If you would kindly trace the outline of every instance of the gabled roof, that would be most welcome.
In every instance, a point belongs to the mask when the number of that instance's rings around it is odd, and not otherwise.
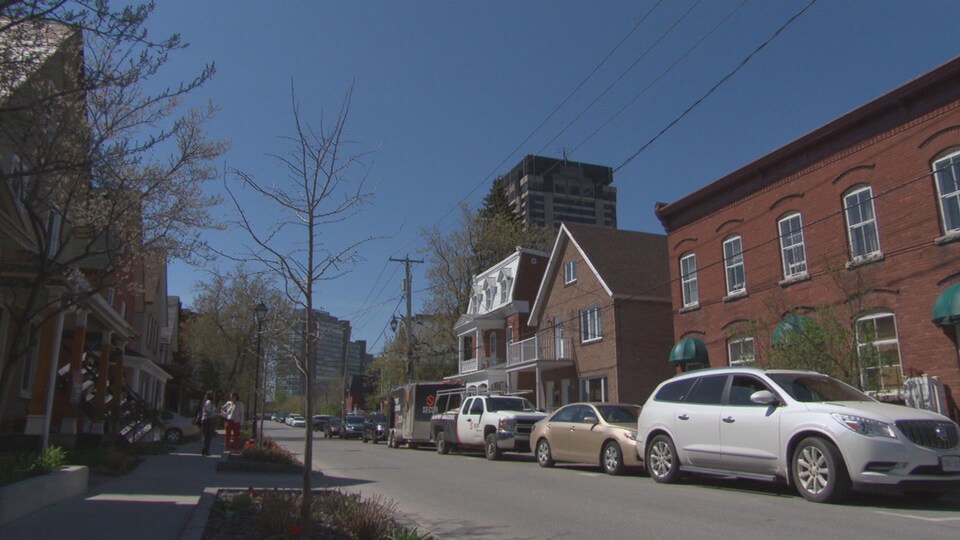
[[[548,265],[530,313],[530,325],[537,324],[551,292],[553,282],[562,265],[562,258],[568,243],[572,243],[585,261],[587,266],[597,277],[607,294],[612,298],[657,298],[670,301],[668,253],[666,235],[563,223],[560,228],[551,253]]]

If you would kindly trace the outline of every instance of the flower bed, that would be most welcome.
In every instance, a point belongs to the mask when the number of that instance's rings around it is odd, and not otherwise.
[[[301,494],[300,490],[257,490],[249,487],[247,490],[219,490],[206,524],[202,539],[207,540],[278,538],[303,539],[339,539],[372,540],[380,539],[423,540],[432,538],[419,533],[415,528],[405,528],[399,524],[395,504],[380,497],[363,498],[359,495],[344,493],[338,490],[314,490],[310,525],[306,527],[299,520]]]

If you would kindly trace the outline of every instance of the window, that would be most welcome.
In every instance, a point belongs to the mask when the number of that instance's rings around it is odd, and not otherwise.
[[[691,377],[668,383],[663,386],[657,393],[654,398],[656,401],[673,402],[679,402],[683,400],[692,385],[697,380]]]
[[[895,318],[892,313],[879,313],[863,317],[857,320],[855,328],[860,366],[861,386],[863,390],[877,392],[898,392],[902,385],[902,372]]]
[[[51,210],[48,215],[47,232],[48,245],[47,248],[47,256],[50,258],[54,258],[59,250],[60,235],[61,227],[61,215],[55,211]]]
[[[794,213],[779,220],[778,225],[784,278],[795,277],[807,272],[801,217],[799,213]]]
[[[489,311],[492,307],[492,303],[494,294],[492,289],[489,286],[485,287],[483,292],[484,300],[484,308]]]
[[[462,407],[461,412],[463,414],[469,414],[470,409],[474,398],[469,398],[469,399],[465,401]]]
[[[36,372],[38,351],[38,347],[34,345],[27,351],[23,368],[21,382],[21,397],[30,397]]]
[[[498,358],[498,341],[496,331],[492,331],[489,336],[488,343],[489,350],[488,351],[488,357],[493,358]]]
[[[581,400],[584,401],[603,402],[607,401],[606,388],[606,377],[598,377],[600,378],[586,379],[581,381]]]
[[[509,299],[509,294],[512,283],[512,279],[504,279],[500,281],[499,289],[500,295],[499,303],[506,303]]]
[[[511,326],[507,326],[506,333],[506,339],[505,339],[507,346],[511,345],[514,341],[514,336],[513,327]]]
[[[729,239],[723,243],[724,261],[727,289],[727,294],[734,294],[745,290],[745,279],[744,266],[741,237],[737,236]]]
[[[474,357],[473,337],[469,335],[463,337],[463,359],[468,360],[473,359]]]
[[[844,197],[844,206],[851,257],[855,260],[865,258],[879,254],[880,250],[873,202],[872,189],[868,186],[854,190]]]
[[[759,391],[768,390],[767,386],[757,379],[753,377],[744,375],[734,375],[727,400],[728,405],[737,406],[764,406],[764,405],[752,402],[750,398],[752,394]]]
[[[681,257],[680,262],[680,269],[683,307],[690,307],[698,305],[698,291],[697,278],[696,259],[695,254],[691,253]]]
[[[717,375],[700,377],[695,384],[684,401],[690,403],[699,404],[720,405],[724,388],[727,379],[727,375]]]
[[[755,361],[754,338],[747,336],[737,336],[728,340],[727,344],[729,365],[733,366],[751,364]]]
[[[600,312],[599,306],[580,311],[581,327],[581,342],[586,342],[598,340],[602,337],[601,331]]]
[[[484,410],[484,400],[477,398],[475,398],[470,409],[470,414],[483,414]]]
[[[960,151],[934,162],[934,169],[941,216],[944,233],[955,231],[960,231]]]
[[[575,282],[577,278],[576,273],[576,260],[571,260],[564,263],[564,284],[569,284]]]

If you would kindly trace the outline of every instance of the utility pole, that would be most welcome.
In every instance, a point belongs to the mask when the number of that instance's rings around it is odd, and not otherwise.
[[[389,260],[393,262],[403,262],[405,265],[405,278],[403,287],[406,300],[406,315],[405,324],[407,347],[406,353],[407,359],[407,374],[408,382],[412,382],[413,376],[413,360],[412,321],[412,293],[410,265],[413,263],[420,264],[424,262],[422,259],[418,260],[411,260],[408,255],[403,259],[396,259],[391,257]]]

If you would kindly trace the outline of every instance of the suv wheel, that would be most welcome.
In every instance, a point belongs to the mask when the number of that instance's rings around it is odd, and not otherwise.
[[[536,456],[538,464],[542,467],[552,467],[555,463],[552,457],[551,449],[549,443],[546,439],[540,439],[537,444],[536,449]]]
[[[647,449],[645,465],[650,476],[658,483],[673,483],[679,480],[679,462],[674,443],[668,435],[657,435],[651,442]]]
[[[850,480],[841,455],[839,451],[833,443],[817,437],[810,437],[801,441],[795,450],[792,461],[792,468],[793,479],[797,489],[804,498],[810,501],[825,503],[840,501],[845,497],[850,487]]]
[[[176,428],[169,428],[164,434],[164,441],[171,443],[175,443],[180,442],[183,436],[182,432]]]
[[[607,474],[614,475],[618,475],[622,473],[624,469],[622,454],[619,444],[613,441],[610,441],[604,446],[602,454],[602,467]]]
[[[493,461],[499,459],[501,455],[500,450],[497,445],[496,433],[490,433],[486,436],[484,448],[486,459]]]

